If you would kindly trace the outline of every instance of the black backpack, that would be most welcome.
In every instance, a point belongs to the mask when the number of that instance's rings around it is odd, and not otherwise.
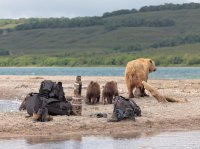
[[[42,115],[46,114],[55,115],[70,115],[72,107],[71,108],[71,103],[67,101],[62,101],[52,98],[48,98],[42,97],[37,93],[29,93],[26,97],[24,101],[22,102],[21,106],[20,106],[21,108],[23,103],[24,110],[25,109],[26,109],[28,114],[31,116],[34,114],[32,113],[37,113]]]
[[[53,98],[49,98],[47,103],[46,108],[48,109],[48,113],[51,115],[68,115],[68,117],[71,113],[72,107],[70,102],[68,101],[60,101]]]
[[[22,110],[27,110],[27,112],[31,117],[33,115],[34,105],[35,105],[35,101],[38,95],[38,93],[29,93],[25,98],[23,102],[21,104],[19,108],[20,112]],[[39,108],[39,105],[38,106]]]
[[[31,93],[27,95],[25,99],[22,103],[19,109],[22,110],[22,109],[26,109],[28,114],[31,116],[34,114],[32,113],[37,114],[43,116],[50,114],[51,115],[70,115],[71,111],[71,103],[67,101],[66,100],[63,89],[62,85],[62,81],[57,83],[50,80],[45,80],[43,81],[42,81],[40,86],[39,93]]]
[[[136,115],[137,116],[141,116],[141,111],[140,107],[136,104],[134,100],[130,99],[127,99],[122,96],[116,96],[114,100],[114,108],[112,117],[113,118],[107,121],[110,121],[114,122],[119,121],[125,118],[129,118],[135,120]]]
[[[65,101],[66,100],[65,97],[64,90],[63,92],[62,82],[59,82],[57,83],[50,80],[44,80],[43,82],[42,80],[39,91],[39,96],[47,98],[53,98],[57,99],[61,101]]]

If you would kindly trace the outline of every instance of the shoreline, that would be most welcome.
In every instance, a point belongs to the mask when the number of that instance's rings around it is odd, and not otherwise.
[[[82,101],[82,116],[54,116],[53,121],[47,122],[39,122],[33,123],[31,118],[25,118],[26,114],[26,111],[20,112],[5,112],[7,113],[0,112],[0,131],[1,135],[0,138],[20,138],[36,136],[64,136],[97,135],[106,135],[117,136],[142,134],[143,135],[153,132],[159,132],[175,130],[200,130],[200,109],[199,111],[200,103],[200,79],[194,79],[190,80],[149,80],[148,82],[156,88],[162,94],[179,99],[183,101],[187,98],[188,102],[172,103],[159,103],[147,92],[151,96],[149,97],[133,98],[135,102],[139,105],[142,111],[142,117],[136,117],[136,121],[124,120],[115,123],[111,122],[107,122],[107,118],[96,118],[94,113],[102,112],[108,114],[108,118],[112,115],[113,105],[104,105],[101,103],[93,106],[87,105]],[[19,99],[21,102],[27,94],[31,92],[38,92],[41,80],[48,79],[55,81],[63,81],[65,96],[73,96],[73,86],[76,76],[0,76],[0,99],[10,100],[13,99]],[[126,97],[128,96],[126,86],[124,82],[124,77],[120,77],[86,76],[82,76],[82,96],[85,97],[86,89],[90,81],[98,81],[102,90],[102,86],[108,81],[114,80],[117,81],[120,95]]]

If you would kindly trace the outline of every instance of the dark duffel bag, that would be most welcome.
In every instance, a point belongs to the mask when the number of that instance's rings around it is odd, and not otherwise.
[[[38,93],[29,93],[25,98],[23,102],[21,104],[19,108],[19,110],[27,110],[27,112],[31,117],[33,114],[34,106],[36,101],[35,101],[38,95]],[[34,107],[37,109],[39,109],[39,105],[38,105]]]
[[[50,80],[44,80],[43,82],[42,80],[39,91],[39,96],[42,97],[49,98],[53,98],[57,99],[61,101],[65,101],[66,99],[65,100],[65,95],[63,89],[62,82],[59,82],[57,83]]]
[[[129,118],[135,120],[136,115],[137,116],[141,116],[141,110],[140,108],[133,100],[124,98],[123,96],[116,96],[114,100],[114,105],[113,114],[111,119],[108,119],[108,121],[113,122],[121,121],[122,119]]]
[[[48,114],[53,115],[70,115],[71,111],[71,103],[67,101],[61,101],[57,99],[51,98],[40,97],[38,93],[31,93],[27,95],[25,99],[20,106],[19,110],[24,110],[26,109],[28,114],[31,116],[34,114],[32,113],[38,113],[39,110],[40,114],[44,110],[48,112]]]
[[[53,98],[49,98],[46,107],[48,109],[48,113],[51,115],[70,115],[72,107],[71,108],[71,103],[67,101],[61,101]]]
[[[45,110],[46,112],[45,111],[46,115],[48,111],[47,112],[48,108],[47,110],[46,106],[48,103],[48,99],[44,98],[45,97],[40,97],[38,93],[29,93],[26,97],[22,104],[24,104],[24,108],[22,109],[26,109],[28,114],[31,116],[34,114],[32,113],[39,113],[43,114],[45,112],[41,112]]]

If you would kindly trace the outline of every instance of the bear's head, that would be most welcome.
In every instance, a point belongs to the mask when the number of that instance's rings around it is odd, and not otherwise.
[[[151,59],[148,59],[149,67],[149,72],[157,71],[156,70],[155,62]]]

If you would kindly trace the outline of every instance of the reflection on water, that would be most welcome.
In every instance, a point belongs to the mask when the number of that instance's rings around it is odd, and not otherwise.
[[[21,103],[19,100],[0,100],[0,112],[11,112],[18,111],[18,109]]]
[[[0,148],[4,148],[9,149],[13,148],[18,149],[60,149],[64,148],[69,149],[123,149],[136,149],[134,148],[141,149],[167,149],[171,148],[175,149],[186,148],[199,148],[200,146],[200,131],[192,131],[188,132],[171,132],[161,133],[157,135],[138,138],[130,138],[130,136],[121,138],[120,137],[114,138],[115,137],[92,136],[88,136],[64,137],[53,137],[49,138],[35,137],[23,139],[0,140]]]

